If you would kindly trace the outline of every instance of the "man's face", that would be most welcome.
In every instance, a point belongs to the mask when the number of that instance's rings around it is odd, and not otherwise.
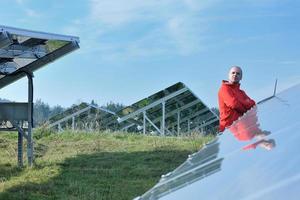
[[[240,68],[236,67],[232,67],[229,72],[229,82],[232,83],[239,83],[242,78],[242,72]]]

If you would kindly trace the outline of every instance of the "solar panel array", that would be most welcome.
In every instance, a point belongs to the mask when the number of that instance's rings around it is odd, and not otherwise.
[[[114,131],[119,129],[119,124],[117,121],[117,117],[114,112],[108,110],[104,108],[99,107],[95,105],[83,102],[78,105],[75,105],[61,113],[51,117],[48,121],[49,125],[47,126],[51,128],[53,127],[61,130],[65,129],[88,130],[94,131],[95,130],[110,130]]]
[[[149,123],[145,128],[149,132],[153,132],[160,133],[165,132],[165,135],[177,135],[181,133],[186,133],[195,130],[203,132],[214,132],[219,123],[218,116],[211,111],[193,92],[182,83],[179,82],[148,97],[141,100],[121,110],[116,113],[119,117],[118,121],[122,123],[127,120],[135,120],[130,122],[137,124],[140,129],[142,125],[144,127],[145,121]],[[166,127],[163,130],[162,126]]]
[[[278,200],[288,198],[294,200],[298,199],[299,195],[300,175],[299,164],[300,166],[299,148],[300,134],[297,133],[300,128],[299,111],[300,113],[300,105],[298,100],[300,96],[300,84],[282,92],[253,108],[240,118],[220,136],[215,140],[196,153],[189,156],[185,162],[173,171],[162,176],[160,181],[151,189],[141,196],[136,198],[136,200],[147,200],[151,199],[172,200],[176,200],[187,199],[191,200],[206,199],[216,200],[223,199],[267,199]]]

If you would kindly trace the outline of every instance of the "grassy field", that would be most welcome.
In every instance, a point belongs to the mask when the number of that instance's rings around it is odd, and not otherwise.
[[[35,132],[36,137],[35,142],[35,165],[31,168],[26,167],[22,168],[18,168],[16,164],[17,154],[17,133],[0,133],[0,199],[7,200],[11,199],[34,200],[66,199],[70,200],[84,199],[89,200],[93,199],[122,200],[132,199],[137,196],[141,195],[153,186],[159,180],[161,175],[167,173],[175,168],[187,158],[187,155],[200,149],[202,145],[212,138],[210,137],[163,137],[136,135],[121,133],[96,133],[72,132],[68,131],[57,134],[50,134],[44,130],[40,130]],[[40,137],[43,133],[44,137]]]

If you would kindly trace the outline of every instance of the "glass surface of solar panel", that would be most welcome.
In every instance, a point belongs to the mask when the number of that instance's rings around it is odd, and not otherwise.
[[[165,104],[165,126],[167,130],[171,129],[173,130],[177,130],[178,122],[178,117],[180,118],[179,123],[181,133],[186,132],[192,129],[195,129],[202,124],[208,119],[213,118],[216,120],[202,130],[210,129],[214,129],[218,124],[218,117],[208,108],[204,104],[197,96],[192,93],[190,89],[186,87],[183,83],[179,82],[175,84],[135,103],[130,106],[126,107],[115,114],[117,114],[120,118],[122,123],[123,121],[122,119],[134,118],[139,124],[143,124],[143,112],[145,111],[148,119],[151,120],[156,127],[161,127],[162,119],[163,115],[162,106],[162,102],[166,103]],[[147,131],[153,131],[154,129],[152,125],[148,123],[146,126]],[[165,134],[169,134],[172,132],[168,132]],[[128,125],[125,122],[124,126]]]
[[[84,102],[78,105],[74,105],[70,108],[69,108],[66,110],[54,116],[50,117],[48,121],[50,122],[48,123],[53,123],[67,116],[72,114],[85,108],[88,107],[88,104]]]
[[[119,126],[116,115],[112,112],[106,109],[84,102],[77,105],[74,105],[70,108],[56,115],[49,118],[48,122],[50,127],[55,127],[60,124],[60,128],[72,128],[73,118],[74,116],[74,124],[77,130],[86,130],[88,125],[91,130],[103,130],[107,129],[112,130],[118,130]]]
[[[117,113],[118,117],[122,117],[126,115],[144,107],[156,101],[161,99],[166,96],[179,90],[185,87],[183,83],[179,82],[167,88],[152,95],[139,101],[135,103],[130,106],[126,107]]]
[[[0,88],[1,88],[27,75],[20,71],[34,72],[34,71],[74,50],[79,48],[79,38],[74,36],[69,36],[47,33],[28,30],[9,27],[3,26],[0,25]]]
[[[299,99],[300,95],[300,84],[279,93],[269,100],[253,108],[240,118],[235,123],[213,142],[207,145],[200,151],[190,156],[185,162],[172,172],[162,176],[160,182],[138,199],[142,200],[147,199],[176,200],[189,199],[189,200],[208,199],[216,200],[223,199],[229,199],[233,200],[238,199],[270,199],[274,200],[285,199],[290,199],[295,200],[299,198],[300,184],[300,166],[299,148],[300,134],[298,134],[300,127],[299,113],[300,109]]]

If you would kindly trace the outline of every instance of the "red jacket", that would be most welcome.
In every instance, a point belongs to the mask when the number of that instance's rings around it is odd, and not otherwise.
[[[225,128],[229,126],[242,115],[253,106],[255,105],[255,101],[248,97],[244,91],[240,89],[240,84],[232,84],[227,81],[222,81],[222,84],[220,89],[219,90],[218,95],[220,114],[220,123],[219,130],[223,132]]]

